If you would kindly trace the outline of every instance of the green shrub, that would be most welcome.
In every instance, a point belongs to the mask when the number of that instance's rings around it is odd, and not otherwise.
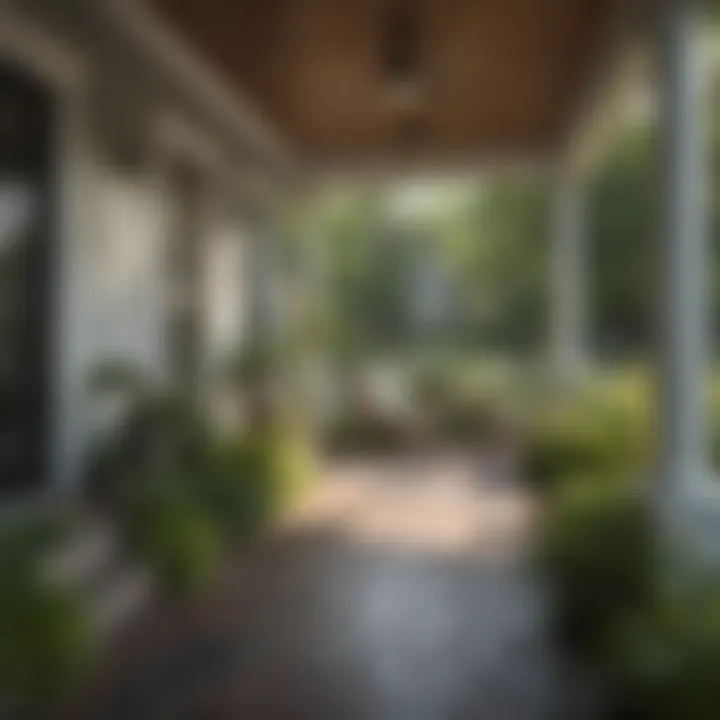
[[[594,404],[580,404],[541,414],[535,418],[525,438],[523,451],[525,476],[539,490],[551,490],[567,477],[577,476],[605,478],[631,475],[642,468],[648,457],[646,437],[647,433],[644,420],[618,408]]]
[[[606,660],[606,678],[610,699],[609,717],[619,720],[714,720],[720,716],[720,593],[706,591],[698,595],[694,593],[680,597],[658,597],[617,629],[612,651]]]
[[[0,694],[15,710],[24,711],[45,708],[62,699],[78,685],[88,673],[93,655],[94,642],[79,601],[70,594],[34,578],[25,577],[3,587],[0,597]]]
[[[643,503],[624,486],[610,481],[599,483],[595,480],[575,479],[559,490],[544,519],[540,545],[541,559],[552,589],[558,636],[567,647],[583,652],[594,653],[599,651],[618,622],[646,601],[653,589],[651,537]]]
[[[276,515],[299,497],[311,484],[317,471],[313,459],[310,445],[301,434],[278,423],[274,426],[253,430],[246,440],[247,446],[248,472],[257,478],[256,482],[264,489],[265,500],[264,505],[269,520],[273,519]]]
[[[207,513],[216,520],[225,537],[231,540],[255,536],[269,521],[273,503],[273,490],[269,487],[264,472],[257,467],[258,463],[246,439],[217,445],[209,454],[204,470],[191,479],[192,492]]]
[[[524,472],[528,480],[536,487],[542,490],[551,489],[565,477],[594,472],[601,472],[606,469],[608,448],[606,436],[600,427],[573,417],[545,417],[532,428],[525,440],[523,451]]]
[[[180,472],[188,473],[200,467],[209,441],[209,430],[193,403],[180,395],[172,393],[155,392],[147,394],[133,401],[121,420],[99,441],[90,463],[90,488],[98,496],[111,500],[138,481],[147,482],[149,478]]]
[[[163,584],[169,591],[183,595],[196,593],[204,589],[215,575],[219,565],[221,546],[219,530],[203,508],[178,484],[174,486],[168,484],[167,488],[141,492],[127,500],[123,513],[125,530],[132,548],[141,557],[157,572]]]
[[[146,482],[155,477],[191,472],[198,468],[203,459],[210,437],[210,429],[194,399],[183,390],[159,385],[130,363],[101,363],[90,378],[90,390],[97,395],[109,397],[118,406],[119,416],[110,429],[97,439],[89,464],[88,488],[98,497],[111,502],[131,486]]]
[[[274,423],[263,428],[255,428],[247,436],[215,443],[209,448],[203,470],[188,477],[189,492],[217,523],[227,538],[233,540],[254,536],[273,521],[279,513],[309,487],[316,473],[310,445],[303,437],[289,429]]]
[[[0,698],[14,711],[30,712],[44,708],[61,699],[75,687],[89,669],[94,647],[92,635],[78,598],[42,579],[41,563],[49,549],[62,538],[66,526],[58,516],[34,512],[5,521],[0,529],[0,654]]]
[[[20,578],[34,577],[38,571],[38,565],[45,553],[66,536],[67,524],[64,518],[53,512],[32,511],[4,519],[0,525],[0,588]]]

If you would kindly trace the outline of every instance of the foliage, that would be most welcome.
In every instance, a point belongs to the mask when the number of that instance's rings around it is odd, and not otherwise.
[[[464,221],[467,225],[465,251],[457,254],[457,269],[467,308],[465,331],[476,342],[495,348],[524,350],[538,346],[544,337],[547,325],[548,291],[547,253],[548,193],[541,184],[497,181],[478,191],[467,208]]]
[[[537,351],[546,341],[550,284],[548,255],[550,194],[547,183],[494,177],[468,188],[457,189],[453,212],[427,211],[420,223],[392,216],[378,197],[330,196],[315,229],[326,247],[328,305],[335,309],[336,320],[359,331],[368,345],[378,350],[399,345],[435,345],[440,341],[452,347],[482,346],[495,351]],[[654,344],[659,269],[656,236],[658,136],[652,125],[640,119],[621,128],[584,188],[588,282],[589,338],[598,354],[613,359],[647,355]],[[442,335],[419,336],[408,306],[415,286],[413,278],[420,256],[429,258],[448,280],[457,318]],[[713,198],[709,216],[713,240],[707,268],[714,281],[720,273],[720,186],[717,177],[707,197]],[[707,122],[714,129],[710,150],[716,166],[720,152],[720,122]],[[720,308],[720,282],[711,282],[713,319],[717,319]]]
[[[0,693],[19,709],[45,707],[64,696],[73,689],[89,670],[93,647],[92,637],[86,622],[83,610],[73,596],[36,578],[24,577],[3,588],[0,601]]]
[[[536,413],[529,425],[524,444],[524,464],[526,478],[542,491],[550,489],[567,477],[593,475],[601,478],[633,475],[642,470],[649,457],[649,419],[646,407],[642,404],[618,402],[616,398],[604,396],[601,400],[592,397],[557,403],[554,408]]]
[[[247,436],[217,443],[210,449],[204,471],[189,478],[193,495],[230,539],[253,537],[275,519],[278,513],[294,501],[308,486],[314,476],[315,470],[308,443],[291,430],[271,427],[255,428]]]
[[[225,538],[232,540],[248,538],[256,534],[269,520],[269,491],[265,484],[265,479],[253,469],[246,441],[240,440],[218,443],[210,450],[202,471],[189,479],[193,494],[209,516],[214,519]]]
[[[127,498],[124,509],[125,529],[132,547],[158,573],[166,589],[179,594],[192,594],[204,589],[213,577],[218,568],[221,546],[219,533],[213,521],[179,483],[168,482],[163,489],[153,488]]]
[[[148,482],[154,477],[165,477],[180,473],[187,474],[201,464],[209,439],[209,429],[194,401],[185,394],[174,389],[156,386],[131,368],[123,374],[120,369],[111,371],[115,392],[122,391],[125,395],[119,417],[97,442],[90,464],[90,490],[101,497],[111,498],[128,491],[136,482]],[[130,378],[127,385],[122,384],[123,378]],[[103,372],[101,368],[97,375],[102,377]],[[107,388],[107,383],[103,383],[103,389]]]
[[[587,653],[597,653],[620,621],[648,600],[653,587],[651,544],[651,536],[642,501],[622,484],[579,477],[570,479],[555,495],[545,518],[541,535],[540,556],[553,590],[556,625],[560,637],[568,647]]]
[[[545,417],[535,424],[525,441],[523,451],[525,476],[533,485],[541,490],[551,490],[563,479],[585,473],[593,473],[598,474],[607,469],[613,458],[614,448],[608,446],[607,438],[602,426],[585,418],[579,418],[573,414],[569,416],[559,414],[553,417]]]
[[[656,139],[646,126],[627,129],[610,150],[589,187],[587,203],[589,262],[595,270],[589,306],[594,314],[592,319],[597,346],[612,354],[632,352],[646,349],[652,338],[653,318],[658,270],[656,265],[655,238],[656,232],[653,200],[656,189],[653,177],[655,171],[653,159],[657,151]]]
[[[0,530],[0,676],[0,696],[15,712],[35,711],[46,707],[71,692],[89,670],[94,650],[94,641],[79,601],[74,595],[53,585],[43,577],[41,564],[46,552],[63,536],[64,528],[59,519],[52,515],[32,513],[4,522]]]
[[[298,429],[288,422],[284,421],[261,427],[255,428],[246,439],[246,446],[248,474],[256,478],[255,482],[263,486],[265,499],[263,505],[268,520],[275,518],[277,514],[294,502],[310,485],[316,473],[316,469],[309,442]]]
[[[215,442],[206,447],[202,461],[182,473],[154,474],[143,481],[133,483],[118,496],[122,501],[121,521],[134,551],[156,569],[166,587],[175,593],[187,594],[202,590],[215,575],[223,546],[230,542],[252,538],[269,525],[309,484],[315,471],[306,442],[290,433],[271,427],[252,430],[247,436]]]
[[[720,593],[715,589],[704,588],[701,592],[690,590],[673,596],[663,593],[617,628],[614,643],[605,665],[610,698],[610,716],[619,720],[676,720],[714,720],[720,712]]]
[[[0,525],[0,588],[24,578],[31,577],[37,573],[39,562],[43,555],[66,535],[67,525],[64,519],[59,514],[49,511],[32,511],[5,518]]]
[[[97,375],[104,380],[95,384],[104,390],[128,388],[122,420],[101,440],[93,468],[94,487],[116,513],[135,552],[155,568],[168,588],[180,593],[191,593],[203,588],[216,570],[223,542],[256,535],[307,484],[313,472],[308,444],[284,422],[283,406],[258,403],[249,432],[232,440],[216,438],[197,405],[182,393],[154,385],[134,372],[115,368]],[[254,350],[240,357],[233,369],[235,382],[242,391],[255,391],[257,383],[266,384],[266,379],[274,376],[278,354]]]

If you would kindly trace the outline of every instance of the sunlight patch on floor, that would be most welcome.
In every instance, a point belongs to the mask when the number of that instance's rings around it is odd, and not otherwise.
[[[533,515],[532,503],[527,496],[515,487],[492,486],[482,482],[478,469],[466,460],[449,457],[431,462],[412,460],[401,462],[388,460],[347,467],[324,483],[318,493],[293,517],[290,528],[326,528],[355,541],[401,545],[442,554],[481,554],[487,550],[495,551],[500,546],[512,546],[525,536]]]

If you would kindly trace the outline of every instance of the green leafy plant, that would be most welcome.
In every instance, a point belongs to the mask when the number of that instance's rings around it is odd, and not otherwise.
[[[313,481],[316,470],[309,444],[301,434],[290,426],[280,423],[262,428],[257,428],[246,438],[249,473],[254,474],[265,491],[268,517],[272,518],[294,501]]]
[[[632,615],[615,632],[613,645],[604,666],[610,702],[608,716],[618,720],[677,720],[713,720],[720,715],[720,592],[706,588],[699,592],[691,591],[670,597],[667,593],[657,595],[651,603]]]
[[[99,497],[112,500],[139,482],[147,483],[156,477],[166,477],[189,472],[201,465],[209,439],[210,431],[194,401],[185,394],[170,388],[156,386],[129,368],[124,374],[121,367],[99,368],[94,379],[96,387],[107,393],[111,387],[115,393],[124,388],[124,407],[118,420],[99,438],[89,463],[90,469],[89,488]]]
[[[653,591],[652,554],[651,535],[642,500],[622,484],[574,478],[559,490],[544,518],[540,540],[540,556],[552,590],[558,636],[566,647],[579,652],[593,654],[599,652],[617,624],[647,601]]]
[[[166,589],[176,594],[187,595],[198,593],[206,588],[218,570],[221,550],[221,537],[216,525],[206,512],[185,492],[180,483],[168,483],[165,488],[142,492],[126,500],[124,511],[124,526],[132,549],[156,571]]]
[[[264,473],[258,467],[247,440],[241,438],[217,444],[209,453],[203,471],[190,479],[193,494],[208,514],[214,518],[226,537],[232,540],[252,537],[269,522],[273,503],[272,490]]]
[[[253,536],[268,524],[311,474],[308,446],[284,419],[279,409],[256,413],[246,435],[229,440],[214,436],[195,404],[183,395],[145,383],[132,381],[131,387],[143,389],[138,396],[131,394],[127,411],[123,419],[101,442],[94,466],[95,488],[119,521],[136,553],[153,566],[168,589],[181,593],[192,593],[205,587],[217,568],[223,542]],[[247,379],[265,374],[267,366],[263,358],[249,356],[244,372]],[[118,372],[109,374],[115,385]]]
[[[7,517],[0,524],[0,587],[11,584],[21,578],[34,577],[38,571],[38,565],[44,554],[66,536],[68,528],[66,520],[57,513],[49,511],[30,511]]]
[[[43,577],[41,564],[46,552],[64,535],[64,524],[53,515],[31,513],[5,522],[0,529],[0,665],[0,696],[14,713],[31,713],[41,710],[62,699],[80,683],[89,671],[95,648],[95,642],[80,602],[73,594],[54,585]]]
[[[35,578],[24,577],[3,588],[0,599],[0,695],[9,700],[11,706],[21,710],[44,708],[65,697],[84,679],[89,670],[93,654],[94,642],[83,611],[77,599],[69,593]]]
[[[602,479],[624,475],[628,477],[642,468],[647,456],[645,441],[645,428],[642,421],[611,407],[586,403],[557,409],[550,412],[541,412],[532,422],[523,442],[523,452],[525,476],[540,491],[550,491],[567,478],[580,475],[588,478],[592,476]]]

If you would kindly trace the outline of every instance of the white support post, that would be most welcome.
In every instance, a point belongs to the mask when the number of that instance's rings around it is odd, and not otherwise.
[[[584,216],[583,192],[581,186],[575,178],[563,177],[557,183],[551,211],[551,239],[550,260],[551,264],[550,357],[553,373],[560,379],[576,379],[586,370],[585,340],[587,277],[585,259]]]
[[[677,512],[676,501],[684,500],[703,484],[707,470],[703,387],[707,371],[708,307],[706,269],[710,258],[705,222],[705,139],[702,74],[700,64],[700,45],[701,9],[695,0],[661,0],[660,51],[661,193],[659,201],[662,278],[660,307],[662,336],[659,371],[661,504],[670,512]]]

